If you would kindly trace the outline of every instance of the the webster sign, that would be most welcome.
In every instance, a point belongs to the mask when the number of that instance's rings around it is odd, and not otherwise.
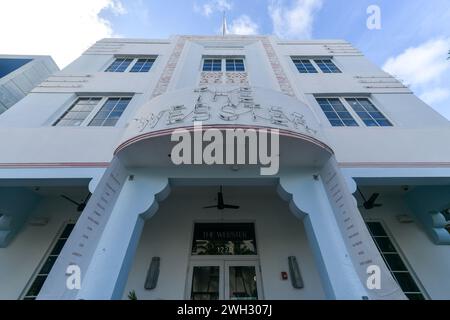
[[[171,104],[160,107],[163,102],[157,104],[150,112],[135,119],[138,123],[138,129],[140,132],[145,131],[149,131],[185,125],[189,125],[194,122],[213,123],[240,123],[249,125],[253,124],[258,125],[267,125],[280,128],[297,131],[302,131],[311,134],[316,134],[316,130],[310,127],[300,109],[297,105],[287,107],[278,105],[279,101],[272,101],[277,103],[267,104],[256,99],[254,89],[250,87],[239,87],[234,89],[224,90],[213,89],[208,87],[202,87],[194,90],[194,95],[189,96],[185,101],[175,99]]]

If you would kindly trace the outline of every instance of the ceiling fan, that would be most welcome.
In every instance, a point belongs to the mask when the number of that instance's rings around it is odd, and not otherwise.
[[[216,208],[219,210],[229,209],[233,209],[235,210],[240,208],[240,206],[225,204],[224,202],[223,195],[222,186],[220,186],[220,190],[218,193],[217,199],[218,201],[217,205],[211,206],[207,206],[203,208],[205,209]]]
[[[85,208],[91,196],[91,193],[89,193],[86,197],[84,201],[80,203],[76,201],[65,195],[61,195],[61,197],[76,205],[77,205],[77,210],[78,212],[82,212]]]
[[[359,192],[363,200],[364,201],[363,206],[366,210],[370,210],[374,208],[380,207],[383,205],[381,204],[376,203],[376,201],[380,195],[379,193],[373,193],[369,199],[367,200],[364,196],[360,189],[358,187],[358,192]]]

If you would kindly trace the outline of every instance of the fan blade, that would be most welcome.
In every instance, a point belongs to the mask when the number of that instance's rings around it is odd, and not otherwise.
[[[374,204],[377,199],[378,198],[380,194],[378,193],[374,193],[369,199],[367,202],[368,203]]]
[[[61,195],[61,197],[65,199],[78,206],[82,204],[80,203],[79,203],[72,199],[64,195]]]
[[[221,192],[219,192],[218,195],[218,205],[219,207],[223,207],[224,205],[223,193]]]
[[[217,208],[217,205],[213,205],[215,206],[206,206],[202,208],[204,209]]]
[[[241,206],[230,205],[226,205],[226,203],[223,207],[227,209],[239,209],[240,207]]]
[[[86,204],[87,204],[90,199],[92,195],[93,194],[89,193],[88,194],[85,199],[83,203]]]

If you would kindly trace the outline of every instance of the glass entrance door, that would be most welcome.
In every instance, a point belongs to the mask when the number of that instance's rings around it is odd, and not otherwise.
[[[258,261],[225,261],[225,300],[261,300],[261,281]]]
[[[210,261],[192,262],[189,270],[188,295],[188,299],[195,300],[257,300],[262,299],[261,279],[258,261],[229,261],[222,260],[218,261]]]
[[[192,263],[189,272],[189,298],[191,300],[223,300],[224,298],[223,294],[224,290],[224,280],[223,263],[205,262],[200,262]]]

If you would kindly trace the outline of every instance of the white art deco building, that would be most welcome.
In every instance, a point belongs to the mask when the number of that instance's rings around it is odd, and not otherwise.
[[[400,82],[367,60],[359,51],[346,41],[287,41],[265,36],[177,36],[164,40],[106,39],[99,41],[65,69],[55,74],[0,117],[0,299],[126,299],[133,291],[139,300],[152,299],[450,299],[450,209],[450,124]],[[278,129],[279,169],[272,175],[262,175],[261,165],[243,161],[233,164],[173,164],[172,151],[177,142],[170,138],[175,128],[201,138],[204,131],[227,132],[236,129]],[[250,152],[254,146],[250,136],[235,145],[237,151]],[[194,121],[201,122],[203,131],[193,129]]]

